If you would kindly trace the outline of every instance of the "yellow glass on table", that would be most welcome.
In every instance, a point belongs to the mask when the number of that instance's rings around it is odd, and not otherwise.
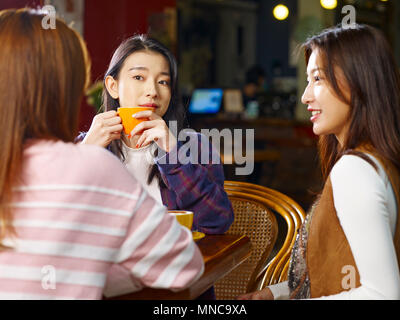
[[[148,120],[147,118],[137,119],[133,117],[134,114],[139,112],[141,111],[145,111],[149,110],[152,111],[155,109],[151,107],[121,107],[117,109],[117,113],[121,119],[124,131],[125,134],[129,135],[132,130],[140,123]]]
[[[194,214],[192,211],[178,210],[168,210],[168,214],[169,213],[175,216],[178,222],[179,223],[183,226],[191,230],[193,224],[193,220]],[[198,240],[204,237],[205,235],[206,234],[200,232],[194,231],[192,231],[192,235],[194,240]]]

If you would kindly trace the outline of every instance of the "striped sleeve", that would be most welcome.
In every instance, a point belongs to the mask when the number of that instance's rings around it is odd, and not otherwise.
[[[108,271],[104,295],[110,297],[137,291],[145,287],[170,289],[176,291],[186,288],[200,277],[204,270],[204,265],[202,255],[194,242],[190,231],[179,225],[175,218],[167,213],[166,208],[158,204],[143,190],[140,196],[128,228],[126,237],[116,256],[114,265]]]

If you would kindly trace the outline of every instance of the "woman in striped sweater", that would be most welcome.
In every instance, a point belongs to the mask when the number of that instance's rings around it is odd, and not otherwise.
[[[180,226],[173,216],[166,214],[165,208],[153,200],[119,161],[102,147],[73,144],[77,131],[80,100],[89,80],[89,60],[85,45],[80,36],[57,18],[55,29],[43,29],[42,22],[46,17],[45,13],[28,9],[0,11],[0,104],[2,108],[0,115],[2,151],[0,157],[0,299],[100,299],[103,295],[112,296],[139,290],[144,287],[168,288],[174,290],[185,288],[199,278],[204,268],[202,257],[188,230]]]

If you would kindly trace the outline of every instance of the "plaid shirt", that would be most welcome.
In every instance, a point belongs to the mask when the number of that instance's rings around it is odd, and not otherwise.
[[[186,133],[192,142],[197,140],[196,150],[188,149],[186,154],[192,158],[186,165],[175,161],[186,149],[187,144],[181,141],[178,141],[177,147],[169,153],[161,154],[154,159],[160,171],[163,180],[166,186],[160,188],[161,196],[163,204],[171,210],[188,210],[194,212],[193,229],[208,234],[221,234],[227,231],[234,220],[234,216],[232,206],[224,189],[224,174],[223,167],[220,161],[219,155],[207,137],[198,133],[192,132]],[[83,132],[77,137],[76,142],[82,141],[87,133]],[[202,151],[206,158],[208,164],[202,164],[201,157]]]
[[[158,166],[163,180],[167,187],[161,187],[161,195],[163,203],[170,209],[183,210],[189,210],[195,212],[194,216],[193,229],[209,234],[221,234],[227,231],[232,223],[234,218],[232,206],[224,189],[224,174],[223,167],[220,161],[219,155],[207,137],[198,133],[192,132],[186,133],[191,141],[198,141],[192,146],[196,149],[187,149],[187,144],[181,141],[178,141],[177,147],[169,153],[156,157],[155,161]],[[185,151],[188,158],[191,157],[189,163],[184,164],[174,161],[178,158],[178,154],[183,155]],[[205,153],[206,164],[202,164],[201,157],[202,152]]]

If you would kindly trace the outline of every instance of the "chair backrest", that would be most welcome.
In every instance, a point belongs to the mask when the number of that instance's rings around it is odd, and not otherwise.
[[[234,234],[245,234],[252,240],[253,250],[251,257],[242,265],[215,284],[217,299],[233,299],[239,294],[260,289],[268,285],[286,280],[290,254],[298,231],[305,217],[305,211],[293,199],[275,190],[255,184],[231,181],[225,181],[225,188],[234,210],[235,220],[228,232]],[[282,246],[276,250],[276,254],[271,255],[278,233],[275,215],[280,215],[287,226],[286,234]],[[256,206],[260,210],[253,210]]]
[[[238,191],[226,190],[234,211],[235,219],[227,234],[247,235],[250,239],[252,244],[252,251],[250,257],[238,267],[221,279],[215,283],[215,293],[217,299],[228,300],[234,299],[239,295],[246,292],[248,284],[261,259],[263,260],[268,258],[275,244],[278,233],[278,225],[274,213],[270,210],[268,201],[263,198],[245,191]]]

